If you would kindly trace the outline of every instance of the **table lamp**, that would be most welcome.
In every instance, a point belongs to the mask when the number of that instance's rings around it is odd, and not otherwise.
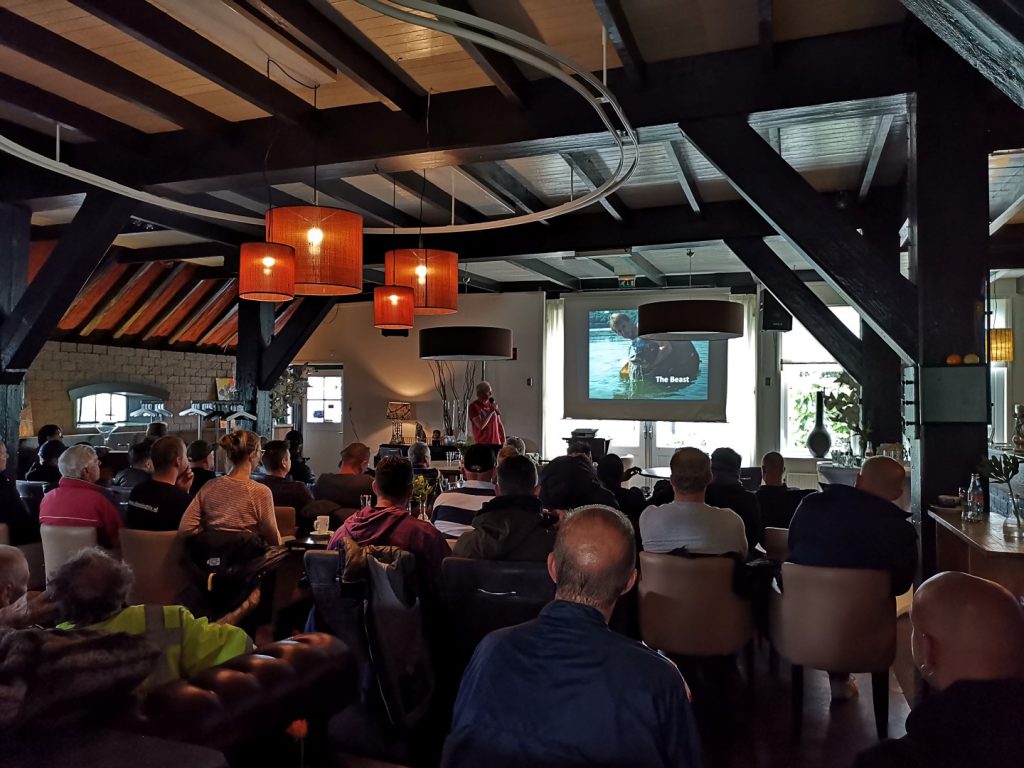
[[[391,444],[399,445],[404,443],[402,431],[402,425],[404,421],[412,420],[414,417],[414,412],[412,404],[408,402],[389,402],[387,407],[386,416],[392,423],[392,429]]]

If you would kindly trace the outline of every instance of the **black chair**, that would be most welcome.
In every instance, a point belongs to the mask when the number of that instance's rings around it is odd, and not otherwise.
[[[447,608],[452,625],[452,633],[468,658],[482,639],[491,631],[535,619],[545,605],[554,599],[555,588],[544,563],[494,561],[449,557],[442,563],[442,598]]]
[[[743,467],[740,471],[740,480],[745,490],[755,493],[760,486],[762,481],[762,471],[760,467]]]

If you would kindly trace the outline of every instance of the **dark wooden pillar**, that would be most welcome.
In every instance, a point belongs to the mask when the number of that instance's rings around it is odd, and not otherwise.
[[[950,353],[983,355],[981,307],[987,276],[989,198],[985,118],[981,90],[984,81],[971,67],[929,33],[923,33],[919,42],[919,88],[911,103],[910,183],[911,271],[919,290],[919,318],[918,361],[920,366],[941,366]],[[916,444],[914,474],[914,501],[921,514],[922,571],[925,578],[935,572],[935,525],[926,512],[939,493],[948,493],[965,484],[987,449],[987,429],[985,423],[937,423],[921,425]]]
[[[901,405],[903,360],[867,323],[861,322],[862,375],[861,380],[861,423],[866,431],[866,440],[872,441],[876,448],[881,443],[902,441],[902,420]],[[870,218],[865,224],[863,233],[883,259],[882,269],[896,276],[899,272],[900,242],[898,216],[878,215]]]
[[[26,208],[0,204],[0,326],[10,316],[27,287],[28,263],[31,212]],[[23,405],[23,372],[10,372],[0,369],[0,441],[6,444],[9,454],[6,473],[16,478],[20,418]]]
[[[238,323],[239,331],[236,352],[236,384],[240,398],[246,405],[246,409],[258,417],[256,423],[248,427],[269,439],[272,435],[272,421],[270,392],[273,382],[264,387],[262,369],[264,353],[270,345],[273,336],[275,315],[273,303],[251,301],[239,299]]]

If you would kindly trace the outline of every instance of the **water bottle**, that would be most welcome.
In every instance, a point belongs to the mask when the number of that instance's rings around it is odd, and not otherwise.
[[[984,512],[984,493],[980,477],[977,473],[972,474],[968,492],[967,504],[963,518],[965,522],[981,522]]]

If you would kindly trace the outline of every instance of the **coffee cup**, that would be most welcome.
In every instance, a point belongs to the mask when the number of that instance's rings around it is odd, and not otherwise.
[[[330,516],[319,516],[315,518],[314,531],[318,534],[326,534],[329,532]]]

